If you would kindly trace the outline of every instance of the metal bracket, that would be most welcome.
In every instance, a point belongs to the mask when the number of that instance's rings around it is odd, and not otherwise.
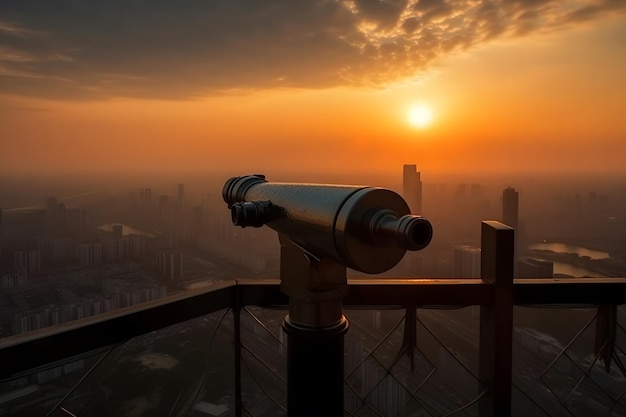
[[[347,284],[346,267],[329,258],[318,257],[292,241],[283,234],[279,234],[281,249],[280,267],[281,291],[288,296],[290,301],[289,318],[295,324],[310,327],[322,328],[335,325],[342,320],[342,308],[343,298],[347,292]]]

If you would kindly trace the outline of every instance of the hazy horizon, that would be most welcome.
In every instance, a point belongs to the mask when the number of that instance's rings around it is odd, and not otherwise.
[[[242,173],[263,171],[283,177],[340,176],[363,171],[392,179],[402,163],[417,163],[429,175],[505,176],[582,174],[626,176],[626,125],[622,114],[626,94],[625,3],[587,1],[574,4],[555,2],[420,2],[309,2],[297,5],[278,3],[228,4],[193,2],[183,9],[167,2],[137,3],[120,8],[106,3],[5,3],[0,7],[0,175],[149,176],[155,173],[206,172]],[[411,120],[414,109],[426,109],[426,121]]]

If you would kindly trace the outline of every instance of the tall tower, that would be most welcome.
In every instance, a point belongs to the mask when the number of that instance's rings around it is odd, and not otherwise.
[[[510,226],[515,229],[514,246],[514,276],[517,277],[518,273],[518,246],[520,230],[519,229],[519,215],[518,202],[519,198],[518,193],[513,187],[508,187],[504,189],[502,196],[502,222]]]
[[[181,211],[183,210],[184,198],[184,184],[178,184],[177,189],[177,208],[180,212]]]
[[[513,187],[508,187],[504,189],[502,196],[502,222],[516,229],[517,229],[519,224],[518,213],[519,215],[518,206],[518,193]]]
[[[410,165],[406,164],[403,167],[403,196],[407,202],[413,214],[422,214],[422,190],[421,173],[417,170],[417,166],[414,164]]]
[[[184,218],[184,184],[180,183],[182,184],[178,184],[177,191],[177,208],[176,206],[177,214],[177,230],[182,239],[185,237],[184,228],[185,219]]]

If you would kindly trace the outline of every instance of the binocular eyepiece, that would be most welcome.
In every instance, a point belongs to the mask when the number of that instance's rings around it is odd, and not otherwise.
[[[368,273],[380,273],[392,268],[400,261],[406,250],[416,251],[425,248],[432,239],[432,227],[429,221],[419,216],[411,215],[408,206],[402,197],[390,190],[372,187],[318,184],[276,183],[267,182],[262,174],[230,178],[225,184],[222,194],[231,211],[232,224],[243,227],[259,227],[266,225],[284,235],[303,248],[318,257],[329,257],[350,268]]]

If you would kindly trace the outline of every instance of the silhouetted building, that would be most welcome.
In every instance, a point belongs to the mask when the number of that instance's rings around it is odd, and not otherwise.
[[[194,206],[191,212],[191,225],[189,233],[189,237],[193,242],[197,241],[199,233],[205,228],[205,223],[204,210],[202,206]]]
[[[520,233],[519,228],[519,196],[517,191],[513,187],[508,187],[504,189],[502,196],[502,222],[510,226],[515,229],[514,258],[514,275],[517,276],[518,270],[517,260],[518,258],[519,236]]]
[[[147,244],[145,236],[133,234],[125,236],[122,240],[127,242],[128,254],[129,257],[135,259],[140,259],[145,256]]]
[[[137,214],[142,217],[143,222],[153,220],[154,213],[153,209],[152,200],[152,192],[151,188],[140,188],[138,197],[137,202]]]
[[[2,274],[0,277],[0,289],[5,289],[18,287],[22,286],[26,286],[28,282],[27,277],[27,273],[25,269],[15,272]]]
[[[103,249],[104,261],[108,263],[123,262],[132,259],[138,260],[145,256],[147,244],[145,237],[141,235],[131,234],[118,239],[111,239],[103,242]]]
[[[76,246],[77,244],[75,240],[69,237],[39,237],[32,240],[36,249],[40,250],[42,259],[46,261],[57,262],[70,261],[75,259],[76,251]]]
[[[142,210],[149,210],[151,206],[151,188],[140,188],[139,195],[139,205]]]
[[[123,235],[123,225],[117,224],[112,226],[113,237],[116,239],[121,239]]]
[[[157,251],[157,270],[161,275],[170,280],[180,280],[183,276],[183,265],[182,252],[169,250],[170,249],[161,249]]]
[[[65,211],[65,231],[71,235],[78,237],[84,236],[87,230],[87,219],[86,212],[83,208],[75,207],[73,208],[67,208]]]
[[[41,254],[40,250],[31,250],[29,251],[21,251],[15,252],[14,258],[16,271],[26,271],[27,275],[37,274],[41,272]]]
[[[65,230],[66,207],[63,203],[59,203],[56,198],[51,197],[46,199],[45,210],[45,231],[50,235],[55,235],[64,232]]]
[[[160,239],[161,246],[165,248],[172,249],[178,248],[179,244],[179,234],[175,231],[165,231],[162,235]]]
[[[184,212],[184,184],[178,184],[177,189],[176,215],[177,229],[184,240],[185,238],[185,230],[184,223],[185,225]]]
[[[502,222],[516,229],[517,229],[519,221],[518,200],[518,193],[513,187],[509,187],[504,189],[502,196]]]
[[[184,184],[178,184],[177,189],[177,208],[179,212],[182,212],[184,204]]]
[[[103,242],[104,258],[105,262],[111,263],[118,262],[125,258],[123,248],[127,242],[119,240],[107,240]]]
[[[79,244],[78,249],[78,255],[79,261],[81,266],[86,267],[91,267],[103,264],[103,247],[102,243],[98,242],[92,243],[83,243]]]
[[[166,222],[170,220],[170,216],[169,197],[168,195],[162,195],[160,196],[159,197],[159,212],[160,220]]]
[[[413,214],[422,214],[422,190],[421,173],[417,169],[416,165],[405,165],[403,167],[403,196],[410,208]]]
[[[481,278],[481,249],[479,248],[467,245],[453,247],[453,274],[454,278]]]

